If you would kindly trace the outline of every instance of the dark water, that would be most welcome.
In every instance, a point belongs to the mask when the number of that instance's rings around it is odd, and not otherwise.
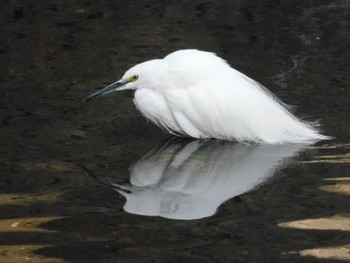
[[[334,262],[350,260],[350,104],[349,75],[350,1],[188,1],[184,3],[177,1],[34,1],[14,0],[1,2],[0,79],[1,83],[0,110],[0,165],[0,262]],[[313,145],[287,146],[259,146],[210,141],[177,140],[145,120],[137,111],[132,102],[132,91],[114,94],[86,104],[80,103],[92,90],[120,78],[126,69],[145,60],[162,57],[171,52],[182,48],[196,48],[216,52],[237,69],[262,83],[287,103],[299,106],[295,114],[308,120],[320,120],[325,134],[335,136],[334,140]],[[79,167],[85,166],[92,174]]]

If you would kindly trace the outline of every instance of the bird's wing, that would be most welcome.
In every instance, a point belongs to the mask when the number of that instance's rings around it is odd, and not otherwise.
[[[300,121],[295,117],[285,108],[281,104],[278,99],[262,88],[259,84],[240,73],[230,68],[229,72],[224,73],[222,78],[214,79],[205,78],[206,81],[200,81],[195,85],[191,85],[185,88],[175,89],[167,92],[167,99],[170,111],[172,112],[176,121],[187,134],[191,135],[193,130],[201,134],[193,137],[202,138],[216,138],[229,140],[248,141],[255,141],[273,143],[287,141],[315,139],[320,135],[308,124]]]
[[[216,83],[206,83],[203,85],[192,85],[184,89],[174,89],[166,93],[166,99],[170,110],[179,126],[183,129],[186,134],[196,138],[212,138],[244,140],[248,140],[254,137],[253,133],[245,120],[249,106],[249,101],[242,95],[226,87],[222,87]],[[250,112],[254,109],[251,107]]]

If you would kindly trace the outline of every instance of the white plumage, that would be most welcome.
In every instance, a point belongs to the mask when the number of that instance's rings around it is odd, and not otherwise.
[[[212,53],[195,50],[181,50],[170,54],[163,59],[152,60],[137,65],[126,72],[122,79],[91,95],[88,99],[117,90],[136,89],[134,103],[144,116],[173,134],[189,136],[202,139],[209,138],[243,141],[252,141],[262,143],[282,143],[289,142],[296,143],[328,139],[330,138],[320,134],[312,124],[300,120],[290,113],[287,106],[282,103],[273,95],[258,83],[229,66],[226,62]]]

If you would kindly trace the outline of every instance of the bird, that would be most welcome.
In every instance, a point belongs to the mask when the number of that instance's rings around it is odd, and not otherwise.
[[[170,133],[179,136],[186,136],[198,139],[215,139],[242,142],[264,143],[269,144],[300,143],[331,139],[331,137],[322,135],[318,129],[318,124],[301,120],[292,114],[291,107],[280,100],[261,84],[231,67],[228,62],[218,56],[214,53],[195,49],[177,50],[161,59],[154,59],[138,64],[127,70],[121,79],[93,93],[83,100],[84,102],[115,91],[130,90],[135,90],[134,103],[139,111],[148,119]]]

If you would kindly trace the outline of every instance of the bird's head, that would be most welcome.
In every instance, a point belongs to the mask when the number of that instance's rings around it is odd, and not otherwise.
[[[152,60],[137,65],[131,68],[125,73],[121,79],[93,93],[83,100],[84,102],[90,100],[99,96],[104,95],[110,93],[114,91],[127,90],[134,90],[143,87],[149,86],[149,83],[155,83],[159,80],[164,68],[162,60]]]

